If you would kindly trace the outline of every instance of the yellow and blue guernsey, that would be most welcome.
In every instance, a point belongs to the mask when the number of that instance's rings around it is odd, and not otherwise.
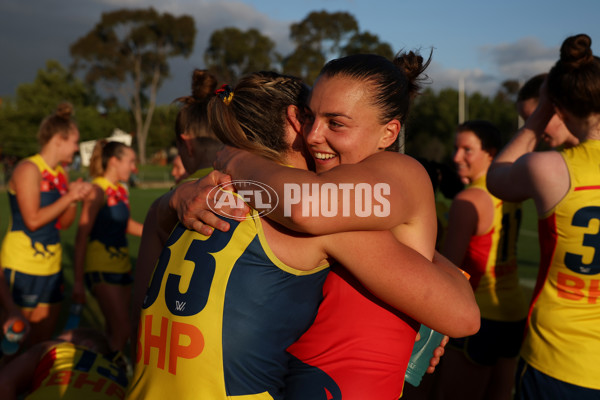
[[[61,265],[62,249],[60,240],[58,218],[34,231],[29,230],[25,225],[22,213],[19,208],[15,192],[9,188],[8,192],[11,215],[10,223],[2,244],[1,257],[3,267],[31,275],[47,276],[61,272]],[[54,170],[46,163],[39,153],[26,159],[38,167],[41,175],[40,190],[40,207],[45,207],[57,201],[68,189],[67,177],[62,167],[58,165]]]
[[[33,386],[31,391],[25,400],[43,400],[52,399],[75,400],[93,400],[124,399],[128,382],[125,370],[119,366],[111,359],[82,346],[78,346],[65,341],[54,346],[43,356],[35,370]]]
[[[92,183],[100,187],[104,191],[105,203],[99,211],[89,236],[86,253],[85,266],[85,272],[127,273],[131,272],[131,265],[126,234],[130,213],[128,193],[125,187],[121,183],[114,184],[103,177],[96,177]]]
[[[560,151],[569,170],[570,184],[569,191],[557,205],[539,219],[539,234],[541,253],[539,272],[528,320],[528,325],[521,355],[530,365],[547,375],[568,383],[600,391],[600,301],[600,218],[600,140],[589,140],[573,148]]]
[[[494,208],[494,217],[492,225],[486,233],[472,236],[461,268],[470,275],[470,280],[482,318],[498,321],[507,321],[511,322],[523,320],[527,314],[527,302],[519,282],[516,259],[516,247],[521,219],[521,203],[504,202],[490,194],[486,185],[486,175],[469,184],[469,188],[477,188],[484,191],[491,197]]]
[[[228,233],[215,230],[211,237],[207,237],[178,225],[171,234],[156,266],[144,302],[139,324],[136,363],[128,398],[137,399],[191,398],[216,400],[221,399],[283,399],[284,378],[288,370],[289,355],[285,350],[313,323],[322,294],[322,287],[328,271],[328,265],[322,265],[309,271],[302,271],[289,267],[276,258],[266,241],[258,213],[254,210],[242,221],[227,220],[232,225]]]

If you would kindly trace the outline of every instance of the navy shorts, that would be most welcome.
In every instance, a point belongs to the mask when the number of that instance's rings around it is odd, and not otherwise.
[[[562,400],[566,399],[587,400],[596,400],[600,399],[600,390],[591,389],[571,384],[551,377],[539,371],[528,364],[525,360],[521,358],[518,363],[516,377],[514,400]]]
[[[476,334],[468,337],[457,339],[451,339],[449,345],[460,350],[473,362],[479,365],[486,366],[495,365],[500,358],[510,358],[517,357],[519,354],[523,338],[526,321],[525,319],[514,322],[496,321],[482,318],[480,329]]]
[[[106,283],[116,285],[121,285],[123,286],[130,285],[133,281],[131,273],[110,273],[95,271],[90,272],[86,272],[84,276],[85,282],[88,290],[92,291],[93,286],[98,283]]]
[[[22,308],[34,308],[39,304],[50,304],[61,303],[64,298],[64,288],[63,275],[62,271],[52,275],[44,276],[27,274],[8,268],[4,268],[5,279],[9,286],[14,303]]]

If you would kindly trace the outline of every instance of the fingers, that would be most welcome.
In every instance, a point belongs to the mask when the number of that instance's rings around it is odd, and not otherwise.
[[[218,172],[217,180],[216,181],[217,185],[224,189],[225,190],[231,191],[235,191],[235,187],[233,186],[231,176],[227,174],[221,173],[220,171],[216,171]]]
[[[213,228],[223,232],[227,232],[230,228],[230,224],[222,219],[217,215],[211,212],[206,210],[202,210],[199,214],[199,220],[209,227],[209,228]]]
[[[434,357],[433,359],[432,357],[432,361],[436,358],[437,358],[439,363],[439,358],[441,358],[445,353],[445,348],[440,346],[440,347],[435,348],[433,353]],[[436,364],[437,366],[437,361]]]
[[[210,236],[213,233],[214,229],[198,220],[197,220],[191,225],[190,229],[194,230],[206,236]]]
[[[215,229],[226,233],[230,228],[230,224],[222,219],[218,215],[214,214],[210,211],[204,210],[200,210],[197,215],[192,215],[187,217],[182,220],[183,225],[187,228],[198,232],[206,236],[210,236]]]
[[[84,199],[93,189],[93,185],[90,183],[81,181],[80,177],[77,181],[72,182],[69,186],[69,192],[73,194],[74,201],[79,201]]]
[[[449,336],[445,335],[442,340],[440,344],[440,345],[442,348],[446,346],[449,341]]]

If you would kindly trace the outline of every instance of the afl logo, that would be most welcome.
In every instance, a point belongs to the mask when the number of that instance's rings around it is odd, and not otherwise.
[[[272,212],[279,203],[279,199],[277,193],[268,185],[256,181],[248,180],[233,180],[231,183],[221,184],[211,189],[207,196],[207,203],[211,211],[219,215],[230,218],[240,218],[231,212],[244,208],[244,203],[248,203],[253,208],[259,212],[255,215],[247,215],[246,218],[256,218],[265,216]],[[235,193],[230,190],[230,184],[235,188]]]

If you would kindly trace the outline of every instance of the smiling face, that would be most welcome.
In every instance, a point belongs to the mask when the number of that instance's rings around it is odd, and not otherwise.
[[[341,164],[354,164],[379,151],[383,150],[394,142],[400,130],[400,123],[395,119],[385,124],[380,123],[378,109],[371,104],[368,83],[361,82],[347,77],[339,76],[331,77],[321,76],[313,88],[309,103],[310,116],[305,126],[304,135],[308,150],[313,158],[317,172],[325,171]]]
[[[463,131],[456,134],[455,147],[453,158],[459,176],[464,183],[470,183],[477,179],[486,173],[491,163],[493,156],[485,150],[483,150],[481,141],[477,135],[471,131]]]
[[[60,152],[60,163],[70,164],[73,160],[73,156],[79,149],[79,140],[80,136],[77,127],[73,126],[69,131],[68,135],[64,137],[59,134],[55,135],[54,139],[57,141],[57,146]]]
[[[136,155],[134,151],[130,147],[125,147],[120,157],[112,157],[110,162],[112,162],[115,170],[118,181],[127,182],[129,179],[131,174],[137,170],[136,163]]]

